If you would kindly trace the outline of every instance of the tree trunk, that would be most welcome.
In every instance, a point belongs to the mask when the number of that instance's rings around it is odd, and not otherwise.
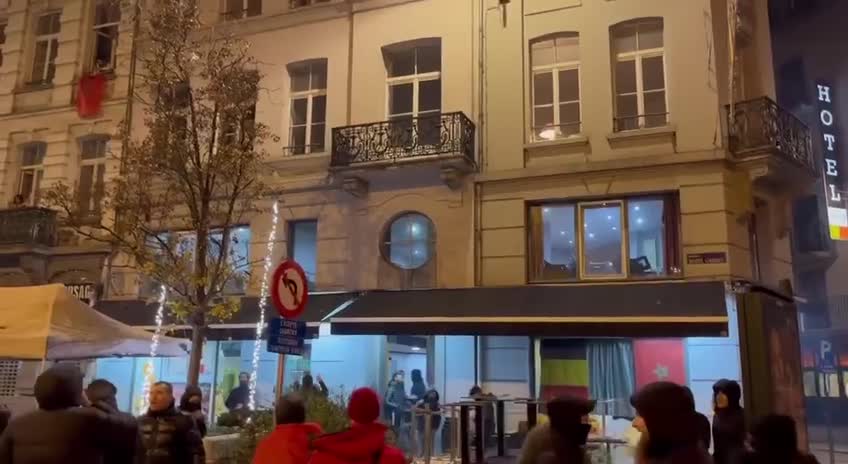
[[[205,321],[198,323],[196,321],[192,323],[192,344],[188,366],[187,385],[198,386],[199,382],[200,371],[206,332],[206,326]]]

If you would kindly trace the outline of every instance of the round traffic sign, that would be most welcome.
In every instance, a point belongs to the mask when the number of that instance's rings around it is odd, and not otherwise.
[[[271,288],[271,293],[273,302],[280,316],[285,318],[292,319],[296,318],[304,311],[308,298],[308,282],[305,272],[299,264],[292,260],[285,260],[279,264],[274,273]]]

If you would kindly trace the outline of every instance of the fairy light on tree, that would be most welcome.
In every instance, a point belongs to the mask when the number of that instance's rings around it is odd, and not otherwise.
[[[278,203],[276,200],[273,205],[272,222],[266,246],[266,251],[263,268],[263,275],[261,283],[259,305],[259,311],[260,315],[256,327],[256,332],[252,360],[252,370],[249,385],[249,408],[254,411],[256,404],[255,399],[262,337],[265,326],[265,312],[267,308],[267,302],[269,291],[269,276],[271,272],[273,251],[276,241],[276,235],[279,216],[279,210]]]
[[[161,285],[160,290],[157,310],[155,318],[156,327],[151,339],[150,352],[150,358],[155,358],[158,352],[164,318],[165,304],[167,296],[167,289],[165,285]],[[143,388],[143,411],[147,410],[149,406],[149,394],[152,383],[155,381],[155,370],[152,365],[152,359],[150,369],[146,369]]]

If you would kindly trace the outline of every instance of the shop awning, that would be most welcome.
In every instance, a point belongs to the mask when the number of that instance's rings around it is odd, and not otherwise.
[[[207,337],[211,340],[249,340],[255,338],[255,328],[260,315],[259,297],[241,297],[240,310],[234,314],[232,318],[224,322],[211,324]],[[130,325],[154,331],[156,325],[155,320],[157,305],[140,300],[104,300],[96,303],[95,308],[108,316]],[[322,292],[310,294],[306,309],[299,319],[307,322],[307,338],[317,338],[320,322],[339,307],[346,304],[359,294],[348,292]],[[176,320],[166,311],[164,323],[170,333],[185,336],[190,333],[189,326]],[[266,307],[266,321],[278,316],[269,297]]]
[[[727,333],[726,291],[724,282],[669,282],[585,285],[500,287],[393,291],[381,290],[366,292],[329,320],[333,334],[436,335],[511,335],[534,336],[625,337],[670,337],[721,336]]]

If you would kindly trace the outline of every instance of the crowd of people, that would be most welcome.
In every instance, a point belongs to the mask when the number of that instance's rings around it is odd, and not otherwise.
[[[201,389],[188,387],[176,406],[172,384],[156,382],[150,388],[148,410],[138,418],[118,410],[115,386],[104,379],[94,380],[83,390],[83,375],[76,366],[60,364],[46,370],[37,379],[33,390],[39,409],[0,425],[0,464],[106,463],[111,464],[199,464],[206,461],[202,439],[206,431]],[[712,422],[696,411],[693,394],[687,387],[668,382],[657,382],[646,386],[630,399],[637,415],[632,425],[641,433],[633,464],[817,464],[816,458],[799,451],[794,419],[774,414],[761,418],[748,430],[741,404],[741,388],[735,381],[721,380],[713,386],[715,415]],[[301,381],[296,393],[278,397],[275,407],[276,428],[258,444],[252,464],[406,464],[405,451],[386,443],[389,424],[395,424],[397,415],[407,416],[412,395],[417,395],[415,404],[426,404],[425,411],[438,417],[438,393],[425,387],[419,373],[412,372],[413,390],[407,396],[401,372],[394,376],[382,403],[377,392],[367,387],[354,390],[346,407],[350,426],[339,433],[323,434],[320,425],[306,422],[309,395],[327,395],[327,389],[320,377],[317,387],[308,373]],[[595,401],[565,395],[546,403],[547,422],[532,429],[527,435],[518,464],[585,464],[589,462],[587,443],[592,426],[589,418],[595,407]],[[245,405],[237,388],[233,391],[232,406]],[[485,400],[480,389],[471,389],[472,398]]]

